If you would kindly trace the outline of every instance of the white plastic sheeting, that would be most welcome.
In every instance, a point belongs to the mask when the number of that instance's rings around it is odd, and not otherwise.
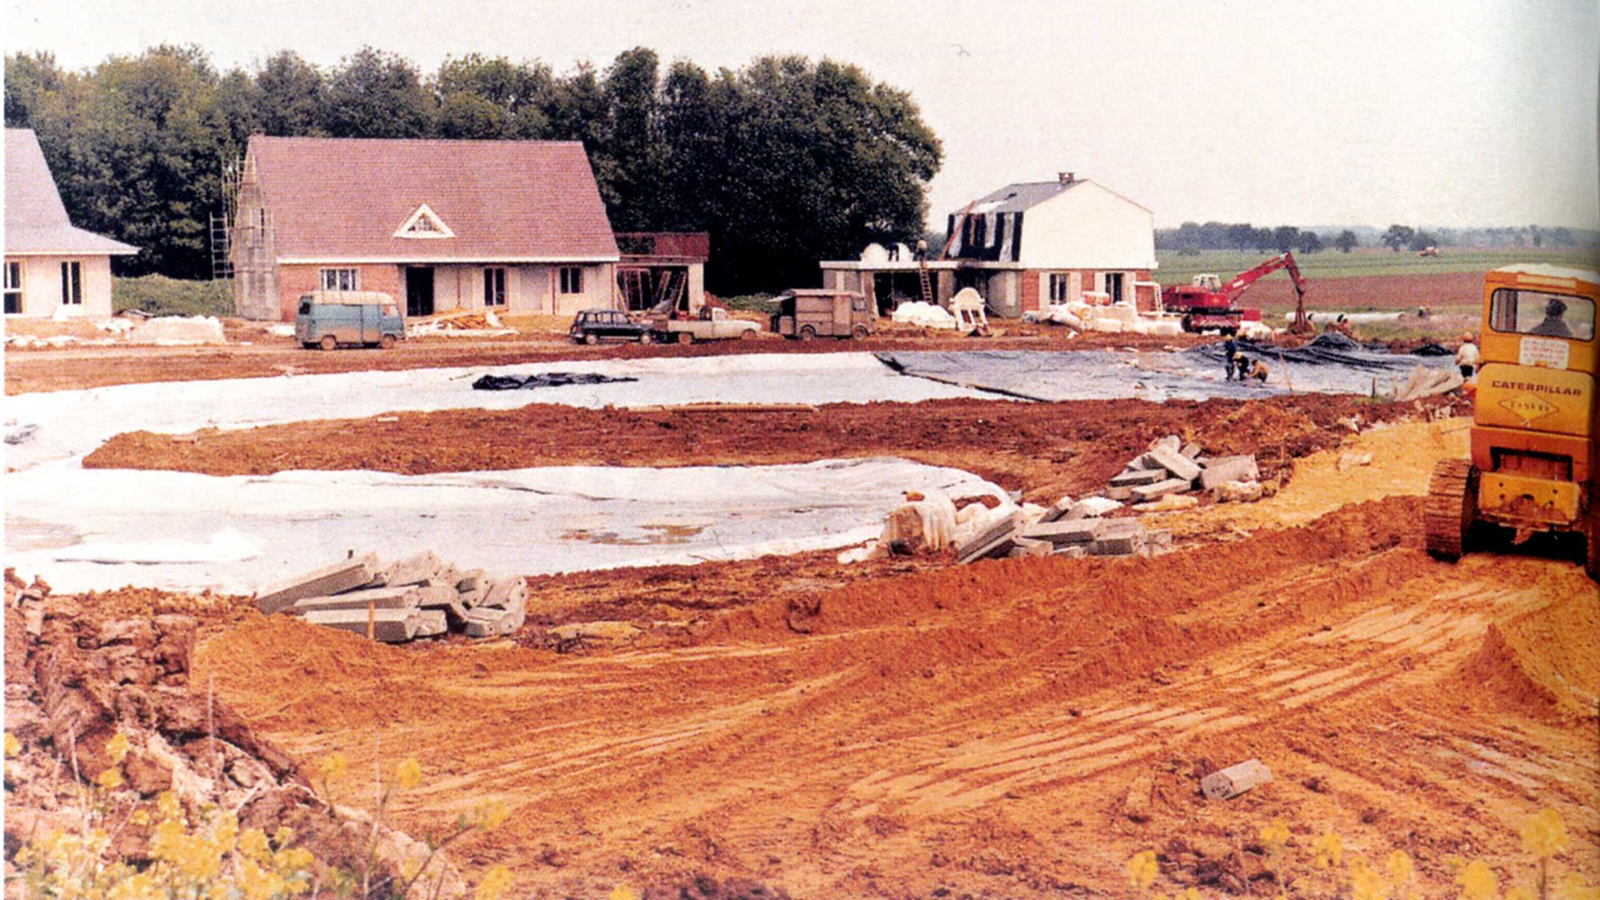
[[[480,567],[496,575],[531,574],[734,558],[842,547],[879,536],[885,513],[904,502],[904,491],[1005,495],[999,488],[966,472],[887,457],[780,466],[653,468],[567,467],[413,476],[363,471],[285,472],[267,477],[218,477],[172,472],[84,470],[67,463],[6,475],[7,514],[25,513],[26,518],[8,518],[6,562],[26,578],[39,573],[60,590],[106,589],[129,584],[188,590],[207,588],[247,593],[291,573],[343,558],[350,549],[392,559],[429,549],[462,568]]]
[[[910,301],[899,304],[893,312],[892,319],[898,324],[906,324],[919,327],[953,329],[957,326],[955,319],[948,311],[937,305],[919,301]]]
[[[813,354],[763,354],[630,360],[566,361],[498,367],[425,369],[123,385],[86,390],[14,395],[5,399],[6,432],[11,433],[35,426],[28,440],[5,447],[7,468],[25,468],[44,461],[84,455],[117,433],[141,429],[161,433],[185,433],[207,427],[235,428],[317,419],[362,418],[387,412],[469,408],[512,409],[538,402],[591,408],[715,402],[741,403],[917,401],[938,398],[991,396],[953,386],[900,377],[866,353],[817,353]],[[475,391],[470,384],[481,374],[530,374],[550,371],[595,373],[638,378],[637,382],[567,386],[525,391]]]

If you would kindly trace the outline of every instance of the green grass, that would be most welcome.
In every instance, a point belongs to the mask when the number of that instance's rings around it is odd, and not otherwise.
[[[778,313],[779,305],[774,299],[774,295],[762,293],[758,293],[725,298],[721,298],[731,309],[745,311],[753,311],[770,316]]]
[[[222,279],[211,281],[174,279],[159,275],[150,275],[134,278],[113,278],[113,310],[137,309],[157,315],[202,316],[230,316],[234,314],[232,279]]]
[[[1479,272],[1518,262],[1542,263],[1593,268],[1600,267],[1600,254],[1590,250],[1539,248],[1528,247],[1496,249],[1462,248],[1442,248],[1438,257],[1420,258],[1410,251],[1395,253],[1384,248],[1358,248],[1347,255],[1331,248],[1315,254],[1296,255],[1296,261],[1305,277],[1312,280],[1370,276],[1393,276]],[[1163,285],[1188,284],[1194,274],[1215,273],[1225,281],[1277,255],[1272,252],[1209,250],[1187,257],[1174,250],[1161,250],[1156,252],[1159,266],[1153,277]],[[1268,279],[1287,279],[1287,275],[1280,270]]]

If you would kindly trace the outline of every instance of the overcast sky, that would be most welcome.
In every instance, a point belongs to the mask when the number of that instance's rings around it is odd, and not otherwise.
[[[65,67],[80,68],[161,42],[199,44],[222,69],[253,65],[283,47],[328,67],[365,44],[398,52],[431,73],[446,56],[472,52],[543,60],[560,72],[585,59],[602,67],[627,47],[648,45],[666,61],[685,58],[709,68],[736,67],[763,53],[793,53],[857,63],[876,79],[911,91],[946,149],[943,168],[931,185],[932,225],[966,201],[1011,181],[1044,180],[1070,169],[1145,204],[1163,227],[1191,219],[1296,224],[1560,225],[1600,228],[1597,109],[1600,105],[1600,0],[1487,0],[1483,2],[1215,2],[1123,0],[962,4],[929,1],[907,4],[823,0],[778,4],[684,0],[452,0],[430,3],[359,3],[346,0],[4,0],[6,50],[50,50]]]

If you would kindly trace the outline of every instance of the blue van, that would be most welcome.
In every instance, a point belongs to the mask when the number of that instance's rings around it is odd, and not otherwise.
[[[372,291],[316,291],[300,297],[295,326],[296,336],[304,348],[333,350],[342,345],[374,346],[387,349],[405,336],[405,326],[394,299],[388,294]]]

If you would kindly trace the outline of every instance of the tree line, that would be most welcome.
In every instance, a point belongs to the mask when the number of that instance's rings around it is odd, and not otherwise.
[[[251,69],[218,70],[199,47],[156,46],[136,56],[113,56],[85,71],[64,71],[47,52],[5,57],[5,125],[35,129],[74,223],[142,248],[137,256],[116,260],[118,274],[160,273],[185,279],[209,276],[208,216],[224,209],[224,164],[241,156],[250,134],[329,137],[578,140],[584,144],[616,231],[693,230],[711,233],[713,259],[706,276],[713,291],[736,293],[815,283],[819,258],[851,258],[868,242],[914,241],[924,228],[925,186],[941,165],[942,147],[908,92],[874,80],[856,65],[794,56],[758,58],[742,68],[709,72],[688,60],[662,67],[654,51],[640,47],[622,53],[603,71],[585,63],[559,76],[546,63],[476,55],[448,59],[431,75],[396,54],[367,47],[327,69],[284,50]]]
[[[1176,250],[1181,254],[1196,253],[1202,250],[1245,250],[1287,252],[1291,250],[1304,254],[1321,252],[1325,247],[1322,237],[1314,232],[1287,225],[1268,228],[1257,228],[1248,223],[1226,223],[1211,221],[1203,224],[1187,221],[1175,229],[1157,229],[1155,233],[1155,249]],[[1334,244],[1345,252],[1358,244],[1354,232],[1344,231],[1335,239]]]

